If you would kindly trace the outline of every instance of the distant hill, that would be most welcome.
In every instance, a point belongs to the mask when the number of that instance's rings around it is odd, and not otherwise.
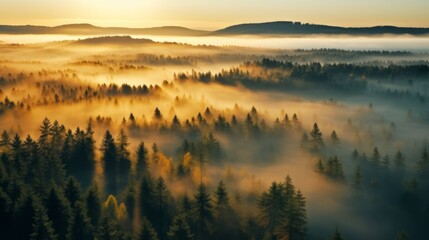
[[[104,36],[106,37],[102,37],[88,38],[71,42],[72,44],[77,45],[81,44],[82,45],[89,45],[93,44],[102,45],[102,44],[109,45],[117,45],[128,44],[126,45],[135,44],[142,44],[155,43],[155,42],[149,39],[145,39],[133,38],[129,36]]]
[[[18,26],[6,25],[0,25],[0,34],[56,34],[79,35],[163,35],[186,36],[213,36],[236,35],[296,35],[325,34],[334,35],[338,34],[349,35],[377,35],[386,34],[401,35],[405,34],[414,35],[422,35],[429,34],[429,28],[400,27],[390,26],[358,27],[343,27],[323,25],[311,24],[288,21],[277,21],[279,22],[251,23],[235,25],[215,31],[209,31],[197,30],[176,26],[169,26],[149,28],[135,28],[113,27],[100,27],[89,24],[71,24],[52,27],[25,25]]]
[[[169,26],[149,28],[135,28],[113,27],[102,27],[94,26],[90,24],[70,24],[68,25],[64,25],[53,27],[40,26],[24,25],[18,26],[4,25],[0,25],[0,34],[55,34],[78,35],[164,35],[187,36],[198,36],[205,35],[209,33],[208,31],[195,30],[187,28],[175,26]]]
[[[277,21],[279,22],[254,23],[234,25],[214,32],[215,35],[267,35],[284,34],[295,35],[318,34],[335,34],[358,35],[369,35],[392,34],[401,34],[420,35],[429,34],[429,28],[420,28],[404,27],[386,26],[364,27],[341,27],[324,25],[308,24],[304,24],[299,22],[283,21]]]

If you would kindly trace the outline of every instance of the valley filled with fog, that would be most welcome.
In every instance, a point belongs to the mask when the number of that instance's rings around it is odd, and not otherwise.
[[[3,218],[16,220],[1,230],[7,234],[17,230],[14,226],[23,221],[22,238],[32,233],[33,219],[42,216],[25,208],[31,201],[44,203],[49,218],[49,200],[67,197],[67,209],[83,219],[63,217],[67,223],[51,220],[59,240],[73,235],[91,239],[137,239],[145,229],[161,239],[327,239],[339,232],[346,239],[393,239],[404,236],[414,239],[424,239],[429,219],[429,37],[364,37],[232,37],[96,36],[92,37],[65,35],[0,35],[0,205]],[[79,192],[75,205],[69,191]],[[177,238],[179,233],[185,232],[186,238]],[[82,231],[63,226],[79,226]]]

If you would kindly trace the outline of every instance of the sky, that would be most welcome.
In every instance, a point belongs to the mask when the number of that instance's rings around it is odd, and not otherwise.
[[[53,26],[74,23],[88,23],[100,26],[146,27],[165,26],[181,26],[205,30],[212,30],[222,28],[234,24],[285,20],[286,21],[299,21],[305,23],[312,23],[343,26],[363,26],[388,25],[422,27],[429,27],[429,0],[0,0],[0,24],[21,25],[27,24]]]

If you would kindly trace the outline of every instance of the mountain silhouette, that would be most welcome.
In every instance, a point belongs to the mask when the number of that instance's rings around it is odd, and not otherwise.
[[[237,35],[312,35],[316,34],[333,35],[380,35],[384,34],[401,35],[407,34],[410,35],[422,35],[429,34],[429,28],[404,27],[388,26],[360,27],[343,27],[313,24],[288,21],[278,21],[276,22],[254,23],[238,24],[214,31],[197,30],[178,26],[168,26],[148,28],[105,27],[100,27],[85,23],[81,24],[71,24],[52,27],[43,26],[23,25],[18,26],[8,25],[0,25],[0,34],[56,34],[79,35],[163,35],[186,36],[214,36]]]

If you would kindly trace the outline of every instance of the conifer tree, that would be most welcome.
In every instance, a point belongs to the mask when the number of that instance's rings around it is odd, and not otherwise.
[[[117,161],[118,157],[116,145],[113,137],[108,130],[107,130],[104,136],[100,150],[102,151],[102,160],[104,167],[105,182],[106,188],[106,193],[117,193],[117,180],[118,176],[117,171]]]
[[[169,217],[170,215],[169,210],[170,194],[164,181],[162,177],[159,177],[156,183],[153,196],[154,204],[155,209],[156,213],[151,220],[157,232],[160,239],[165,239],[168,228],[170,221]]]
[[[145,146],[143,141],[141,141],[138,146],[136,152],[137,157],[136,162],[136,168],[137,176],[139,177],[146,173],[148,170],[149,165],[148,152],[147,148]]]
[[[377,147],[375,147],[372,154],[371,159],[371,160],[376,167],[378,167],[380,165],[381,157],[381,156]]]
[[[53,186],[49,192],[47,199],[45,201],[47,215],[52,222],[52,226],[59,239],[66,239],[68,227],[71,223],[72,217],[72,212],[70,206],[70,204],[63,194],[61,190],[57,187]]]
[[[333,146],[338,146],[340,143],[340,139],[339,139],[337,134],[335,130],[333,130],[330,136],[330,141]]]
[[[91,225],[93,229],[98,225],[101,217],[101,203],[100,194],[96,185],[94,183],[88,190],[88,191],[85,198],[86,209],[88,214],[87,214]]]
[[[264,192],[258,202],[258,207],[261,212],[260,218],[264,228],[266,229],[265,237],[269,239],[277,239],[277,230],[280,225],[285,214],[285,209],[286,203],[283,190],[283,186],[279,183],[273,182],[268,190],[269,191]]]
[[[152,178],[149,174],[145,174],[141,180],[140,185],[139,191],[140,211],[140,218],[147,217],[148,219],[152,219],[155,209],[154,204],[154,193],[155,189],[154,184]]]
[[[158,240],[157,234],[151,224],[146,217],[143,217],[141,221],[141,225],[140,230],[138,237],[139,240]]]
[[[186,216],[183,214],[179,214],[174,218],[173,223],[170,227],[168,232],[167,234],[170,240],[191,240],[195,238],[191,232],[191,230],[189,224],[187,223]]]
[[[66,238],[61,238],[61,236],[57,236],[55,233],[52,223],[48,217],[44,208],[40,206],[39,206],[35,208],[35,210],[34,217],[32,227],[32,232],[29,239],[34,240],[49,240],[64,239]]]
[[[72,223],[69,226],[68,234],[66,239],[73,240],[77,239],[82,240],[90,240],[94,239],[93,232],[91,227],[90,220],[86,213],[87,211],[84,204],[79,202],[75,205]]]
[[[67,199],[70,203],[71,207],[74,209],[75,206],[78,201],[80,201],[82,196],[80,195],[82,194],[79,182],[73,177],[69,177],[66,183],[64,191],[64,194]]]
[[[125,133],[125,131],[121,128],[119,135],[117,139],[117,179],[118,189],[123,189],[124,185],[125,186],[128,179],[131,168],[130,153],[127,148],[129,147],[128,137]]]
[[[313,150],[319,150],[323,145],[322,133],[321,132],[319,128],[317,123],[314,123],[313,127],[310,133],[310,140],[311,146]]]
[[[193,218],[196,224],[196,231],[198,239],[206,239],[210,236],[213,226],[212,227],[213,221],[213,207],[210,196],[206,189],[206,187],[201,183],[197,191],[194,195],[194,198],[192,212]]]

